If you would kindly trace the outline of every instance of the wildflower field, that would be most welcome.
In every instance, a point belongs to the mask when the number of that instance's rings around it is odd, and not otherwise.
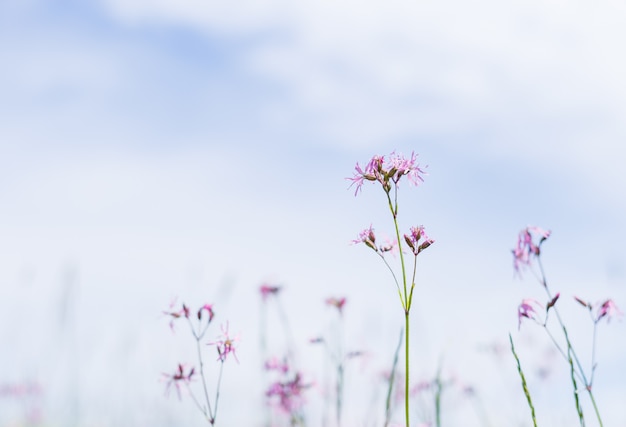
[[[0,3],[0,212],[0,427],[298,427],[626,427],[626,168],[626,100],[623,9],[618,3],[502,2],[296,2],[248,0],[242,2],[106,0],[10,1]]]

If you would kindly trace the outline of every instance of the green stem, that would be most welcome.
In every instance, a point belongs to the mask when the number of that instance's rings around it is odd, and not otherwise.
[[[398,250],[400,258],[401,264],[403,284],[404,298],[402,302],[403,307],[408,311],[408,299],[407,284],[405,267],[405,263],[402,248],[402,246],[397,218],[397,205],[395,210],[388,192],[387,194],[388,202],[390,210],[392,214],[395,228],[397,243],[398,241]]]
[[[580,404],[577,385],[575,378],[575,370],[573,362],[571,355],[571,351],[568,347],[568,362],[570,366],[570,374],[573,386],[575,404],[581,427],[585,427],[584,415]]]
[[[537,427],[537,423],[536,418],[535,411],[529,391],[527,385],[526,381],[520,362],[518,355],[516,353],[514,345],[511,334],[509,334],[510,342],[511,346],[511,350],[515,358],[517,365],[518,372],[520,376],[522,383],[522,387],[528,403],[531,413],[533,423],[534,427]]]
[[[390,421],[391,415],[391,401],[393,386],[395,382],[395,374],[396,374],[398,358],[400,349],[402,344],[402,340],[404,331],[401,330],[400,336],[396,350],[394,356],[391,372],[389,380],[389,386],[387,391],[385,413],[385,420],[384,427],[387,427]]]
[[[409,313],[408,308],[405,312],[405,409],[406,427],[410,427],[409,404],[409,385],[410,381],[409,368]]]

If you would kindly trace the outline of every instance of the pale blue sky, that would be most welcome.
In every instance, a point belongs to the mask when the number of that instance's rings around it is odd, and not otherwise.
[[[533,1],[503,5],[495,1],[393,2],[235,2],[111,0],[84,2],[4,1],[0,7],[0,290],[0,337],[10,351],[0,351],[0,382],[37,378],[48,394],[43,405],[50,425],[159,425],[202,425],[192,406],[163,398],[158,376],[186,355],[174,345],[161,312],[175,294],[192,304],[216,301],[219,319],[241,334],[240,365],[227,366],[222,414],[224,425],[252,425],[232,395],[260,406],[257,285],[268,279],[285,285],[284,301],[301,345],[319,332],[324,298],[335,294],[348,296],[346,336],[372,353],[371,370],[386,368],[401,322],[400,308],[386,271],[367,250],[347,244],[371,222],[380,233],[392,231],[380,191],[371,185],[356,199],[344,179],[374,154],[416,151],[430,174],[421,188],[401,188],[402,226],[424,224],[436,243],[420,261],[421,290],[414,317],[415,379],[433,374],[442,353],[450,369],[481,388],[493,418],[529,422],[513,367],[506,358],[501,371],[487,374],[493,363],[475,347],[517,333],[516,305],[523,296],[543,297],[536,283],[513,280],[510,255],[518,230],[531,223],[554,230],[544,252],[553,290],[597,300],[612,296],[626,308],[625,202],[626,64],[622,54],[624,8],[616,3]],[[626,422],[623,405],[624,322],[613,322],[601,331],[597,387],[610,426]],[[549,397],[566,375],[537,388],[547,405],[563,408],[564,418],[551,418],[553,426],[571,423],[570,402]],[[564,308],[585,346],[585,323],[568,298]],[[0,399],[0,425],[18,417],[20,408]],[[66,324],[58,318],[64,291],[72,295]],[[303,349],[300,356],[313,377],[317,355]],[[354,423],[361,423],[357,393],[347,409]],[[544,338],[530,327],[528,337]],[[64,279],[75,270],[75,283]],[[506,381],[492,381],[506,371]]]

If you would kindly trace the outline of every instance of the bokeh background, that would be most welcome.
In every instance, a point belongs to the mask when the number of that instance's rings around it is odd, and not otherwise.
[[[263,282],[284,286],[280,298],[289,321],[301,369],[314,385],[309,391],[308,425],[321,425],[324,352],[307,344],[310,338],[335,330],[336,313],[323,302],[329,296],[347,296],[342,328],[345,346],[368,354],[347,371],[345,426],[381,425],[383,386],[375,378],[389,367],[403,321],[400,304],[385,266],[364,247],[349,245],[358,232],[372,223],[378,234],[393,232],[382,191],[371,185],[355,198],[347,180],[357,162],[366,163],[372,155],[415,151],[429,174],[421,187],[400,187],[401,227],[423,224],[436,243],[420,256],[412,332],[413,381],[432,379],[440,366],[444,376],[475,388],[488,422],[462,396],[444,400],[444,425],[531,425],[507,341],[510,331],[517,342],[543,424],[569,426],[576,423],[566,364],[549,352],[547,337],[530,323],[518,330],[516,309],[521,297],[545,298],[532,276],[514,278],[511,254],[519,230],[530,223],[553,230],[542,254],[552,289],[562,293],[562,310],[587,367],[590,363],[591,321],[571,297],[577,295],[594,302],[610,297],[626,309],[626,157],[625,6],[617,1],[341,1],[93,0],[3,0],[0,4],[0,426],[200,426],[204,422],[188,399],[165,398],[162,372],[173,372],[178,362],[194,362],[194,351],[183,327],[172,334],[163,312],[175,297],[194,307],[214,302],[217,318],[208,335],[215,340],[222,322],[239,335],[238,358],[225,365],[219,425],[264,426],[264,381],[260,348],[262,306],[258,289]],[[626,425],[625,323],[614,321],[599,328],[595,390],[607,426]],[[277,314],[269,307],[266,328],[269,349],[280,355],[286,343]]]

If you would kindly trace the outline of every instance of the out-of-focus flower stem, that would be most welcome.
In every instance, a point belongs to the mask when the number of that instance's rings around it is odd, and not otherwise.
[[[537,423],[536,419],[535,410],[527,385],[526,381],[525,376],[521,367],[521,364],[518,356],[516,353],[514,345],[511,334],[509,336],[511,346],[511,350],[513,354],[517,364],[517,369],[521,379],[523,390],[527,400],[529,407],[531,411],[531,415],[534,427],[537,427]]]

